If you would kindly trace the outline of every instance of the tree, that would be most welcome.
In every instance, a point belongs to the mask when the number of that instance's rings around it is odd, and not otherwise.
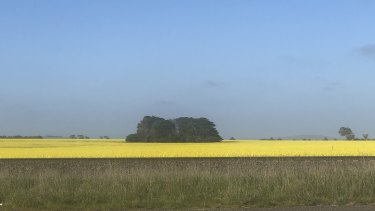
[[[173,122],[165,119],[153,116],[145,116],[139,124],[138,123],[137,129],[137,133],[135,134],[131,134],[131,135],[127,137],[127,141],[133,142],[131,141],[156,142],[171,142],[175,141],[176,137],[176,131],[175,126]]]
[[[233,137],[230,137],[229,141],[230,140],[237,140]]]
[[[367,134],[363,134],[363,138],[366,140],[368,140],[368,136],[370,135]]]
[[[222,139],[219,135],[214,123],[210,121],[206,118],[201,118],[181,117],[176,119],[168,120],[159,117],[151,116],[145,116],[142,120],[137,127],[137,133],[128,135],[126,139],[129,142],[210,142],[221,141]]]
[[[354,134],[350,134],[346,136],[347,140],[355,140],[356,139]]]
[[[208,118],[197,118],[185,117],[181,117],[174,120],[173,121],[175,125],[176,129],[176,134],[177,134],[180,141],[185,142],[210,142],[221,141],[222,139],[218,133],[218,132],[215,127],[215,124],[207,119]]]
[[[130,134],[126,137],[126,141],[129,142],[146,142],[143,138],[143,141],[138,134]]]
[[[148,141],[155,141],[174,142],[174,141],[176,138],[176,131],[174,123],[170,121],[164,119],[152,125],[151,136]]]
[[[129,142],[149,142],[155,139],[159,132],[156,130],[160,130],[159,129],[157,125],[161,122],[166,121],[163,119],[158,117],[152,116],[145,116],[139,124],[138,122],[137,129],[137,133],[128,135],[126,139]]]
[[[347,127],[342,127],[339,129],[339,133],[341,136],[345,136],[347,140],[354,140],[355,138],[355,136],[351,129]]]
[[[69,138],[72,139],[76,139],[76,136],[74,135],[70,135]]]

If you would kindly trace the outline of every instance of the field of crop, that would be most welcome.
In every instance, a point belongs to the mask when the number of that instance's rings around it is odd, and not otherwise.
[[[127,143],[123,140],[97,140],[45,139],[34,140],[0,139],[0,168],[0,203],[3,209],[29,210],[36,209],[96,210],[152,208],[171,209],[175,208],[276,207],[319,205],[375,204],[375,154],[375,141],[263,141],[247,140],[225,141],[218,143]]]
[[[123,140],[92,140],[50,139],[29,140],[27,139],[22,140],[12,139],[0,139],[0,158],[127,158],[158,157],[162,158],[169,157],[257,157],[308,156],[375,156],[375,141],[288,141],[284,140],[280,141],[265,141],[245,140],[225,141],[218,143],[127,143]]]

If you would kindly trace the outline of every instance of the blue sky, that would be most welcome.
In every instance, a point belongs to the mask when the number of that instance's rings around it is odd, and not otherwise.
[[[374,1],[355,0],[349,1],[279,1],[275,0],[243,1],[196,0],[182,1],[165,0],[153,1],[136,0],[132,1],[71,1],[1,0],[0,5],[0,135],[58,135],[81,134],[92,136],[108,135],[112,137],[123,137],[136,130],[136,125],[144,115],[154,115],[166,118],[173,118],[183,116],[206,117],[215,122],[223,137],[250,138],[279,137],[304,134],[338,136],[337,132],[340,126],[350,126],[357,135],[368,133],[375,138],[375,52]]]

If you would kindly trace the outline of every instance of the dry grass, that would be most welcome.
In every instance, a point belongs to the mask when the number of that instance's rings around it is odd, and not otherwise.
[[[194,159],[30,159],[0,160],[0,201],[4,203],[3,208],[16,209],[27,209],[31,208],[46,209],[85,209],[90,210],[142,208],[182,208],[205,207],[253,207],[276,206],[351,204],[369,204],[375,202],[375,160],[369,158],[237,158],[198,158]]]

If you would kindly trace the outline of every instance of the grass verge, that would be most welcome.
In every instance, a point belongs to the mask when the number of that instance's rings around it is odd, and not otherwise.
[[[259,207],[317,205],[367,204],[375,203],[375,160],[370,159],[332,158],[323,159],[311,158],[291,158],[287,159],[275,158],[240,158],[236,159],[212,158],[210,159],[48,159],[0,160],[0,203],[4,203],[0,209],[85,209],[89,210],[147,208],[202,208],[225,207]]]

